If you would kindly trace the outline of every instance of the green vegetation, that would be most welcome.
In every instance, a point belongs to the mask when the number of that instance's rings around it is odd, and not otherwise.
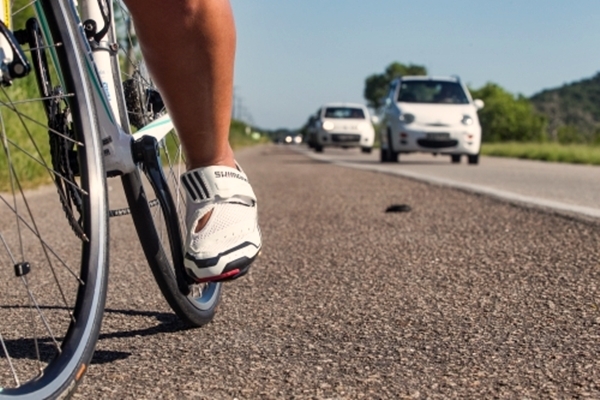
[[[32,72],[28,77],[14,81],[12,86],[0,90],[0,130],[6,131],[0,157],[0,190],[7,190],[10,186],[10,171],[7,160],[10,156],[12,164],[19,180],[25,188],[31,187],[43,182],[49,181],[50,176],[46,169],[41,165],[41,160],[49,161],[47,157],[49,146],[48,140],[40,140],[40,138],[47,137],[47,130],[34,121],[45,120],[45,114],[42,104],[38,102],[21,103],[18,101],[26,98],[39,97],[35,76]],[[13,27],[23,27],[27,18],[31,17],[31,12],[21,12],[13,17]],[[18,0],[13,4],[13,8],[22,8],[27,2],[23,0]],[[26,151],[29,155],[24,154]]]
[[[600,165],[600,146],[594,146],[579,144],[541,143],[507,142],[502,143],[485,143],[482,145],[481,154],[493,156],[538,160],[546,161],[570,163],[581,164]]]
[[[482,138],[484,142],[525,141],[536,141],[541,142],[545,141],[546,118],[537,112],[528,99],[520,95],[516,97],[503,89],[498,84],[488,83],[480,89],[470,89],[472,96],[484,101],[485,105],[478,113],[482,129]]]
[[[564,143],[593,143],[600,144],[600,72],[593,77],[572,83],[555,89],[545,90],[531,97],[531,101],[536,109],[548,118],[548,140]]]
[[[45,157],[46,163],[50,163],[48,134],[46,129],[29,121],[24,121],[27,128],[17,128],[23,126],[14,113],[2,113],[3,121],[7,126],[14,127],[8,132],[9,140],[14,144],[9,144],[11,161],[19,175],[19,179],[24,188],[30,188],[51,182],[51,176],[47,169],[32,157],[26,155],[15,147],[16,145],[39,158]],[[267,137],[263,135],[257,137],[255,130],[247,129],[244,123],[237,121],[232,121],[230,135],[230,141],[234,150],[268,141]],[[10,189],[10,176],[6,156],[2,155],[0,159],[0,191],[6,191]],[[31,114],[23,108],[31,108],[35,106],[30,104],[25,107],[19,107],[20,111]],[[33,112],[42,115],[43,111],[39,106]],[[176,145],[169,143],[169,148]]]
[[[46,129],[36,121],[45,121],[45,114],[42,104],[38,102],[18,103],[21,99],[35,97],[40,95],[30,95],[30,93],[37,93],[37,85],[34,75],[30,74],[27,78],[17,81],[9,88],[4,89],[0,94],[0,104],[2,104],[1,120],[2,128],[6,131],[5,146],[0,157],[0,190],[7,190],[10,185],[10,171],[7,160],[9,156],[19,180],[24,187],[30,187],[50,180],[50,175],[47,170],[42,164],[42,160],[49,162],[48,154],[50,145],[47,138],[48,134]]]
[[[412,64],[407,65],[397,62],[392,62],[385,70],[383,74],[374,74],[366,78],[365,82],[364,97],[367,101],[367,106],[378,112],[384,104],[383,102],[388,93],[390,83],[395,79],[407,75],[427,75],[427,71],[426,67]]]
[[[232,147],[234,150],[254,145],[261,143],[265,143],[269,141],[268,136],[263,133],[259,132],[254,128],[241,121],[233,120],[231,123],[229,139]]]

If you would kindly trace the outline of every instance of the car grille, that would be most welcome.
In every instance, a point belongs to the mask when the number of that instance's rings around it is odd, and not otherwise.
[[[360,141],[360,135],[356,134],[330,134],[332,142],[345,143],[355,143]]]
[[[439,148],[454,147],[458,145],[458,140],[452,139],[441,140],[437,139],[418,139],[417,141],[418,145],[419,145],[426,148]]]

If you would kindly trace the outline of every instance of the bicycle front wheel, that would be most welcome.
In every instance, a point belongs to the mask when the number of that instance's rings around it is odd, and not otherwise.
[[[0,160],[0,261],[4,267],[0,276],[0,399],[44,399],[61,397],[71,393],[89,366],[98,336],[106,297],[108,238],[106,187],[99,131],[96,125],[94,92],[98,88],[87,72],[93,71],[88,58],[86,41],[82,37],[75,12],[69,0],[30,2],[12,1],[14,25],[29,44],[23,46],[33,67],[29,76],[15,80],[10,87],[0,86],[0,134],[2,145]]]
[[[212,320],[220,300],[222,288],[222,283],[188,284],[184,294],[178,284],[176,268],[184,268],[176,260],[182,260],[183,249],[172,242],[174,234],[185,238],[185,194],[179,180],[181,173],[185,171],[185,161],[181,144],[174,130],[159,141],[159,149],[162,166],[170,194],[175,204],[173,210],[167,210],[157,201],[153,188],[138,171],[127,175],[122,178],[131,213],[143,250],[160,289],[169,305],[182,321],[193,327],[202,326]],[[121,1],[114,1],[115,18],[123,23],[125,27],[120,38],[120,67],[124,93],[122,118],[127,118],[123,122],[134,130],[141,129],[162,115],[165,111],[158,91],[147,72],[142,55],[136,44],[135,34],[128,11]]]

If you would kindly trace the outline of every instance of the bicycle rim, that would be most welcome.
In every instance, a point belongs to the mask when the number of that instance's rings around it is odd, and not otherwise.
[[[171,308],[184,322],[191,326],[201,326],[211,321],[214,316],[221,294],[222,284],[216,283],[189,285],[189,295],[182,294],[177,285],[173,260],[173,251],[182,252],[184,249],[172,249],[169,239],[170,233],[166,220],[177,219],[181,236],[185,239],[185,194],[179,180],[181,173],[185,171],[185,159],[176,132],[172,131],[159,143],[163,170],[176,206],[176,215],[167,215],[156,199],[151,185],[137,173],[131,174],[123,178],[124,189],[127,196],[135,226],[147,259],[160,289]],[[120,61],[121,77],[124,84],[124,103],[128,122],[133,130],[139,129],[159,117],[164,110],[157,90],[148,74],[141,54],[136,45],[135,35],[128,12],[120,0],[114,3],[116,19],[121,21],[126,28],[118,38],[120,43]]]
[[[93,112],[92,83],[86,73],[90,68],[71,3],[64,0],[48,2],[13,2],[15,28],[22,28],[24,19],[37,13],[43,44],[27,50],[28,58],[37,55],[40,66],[36,70],[41,78],[37,84],[33,71],[28,77],[15,81],[12,87],[0,89],[0,134],[2,139],[0,188],[0,261],[3,265],[0,282],[0,398],[42,399],[63,396],[74,389],[88,367],[99,332],[106,294],[108,233],[105,180],[100,142]]]

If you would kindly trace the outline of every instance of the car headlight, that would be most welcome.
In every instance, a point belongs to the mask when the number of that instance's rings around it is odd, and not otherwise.
[[[473,124],[474,122],[473,118],[468,115],[464,115],[461,121],[463,124],[469,126]]]
[[[327,131],[333,130],[335,127],[334,123],[330,121],[326,121],[322,124],[322,128]]]
[[[415,117],[414,115],[409,113],[404,113],[406,114],[401,114],[398,119],[406,124],[409,124],[415,121]]]

